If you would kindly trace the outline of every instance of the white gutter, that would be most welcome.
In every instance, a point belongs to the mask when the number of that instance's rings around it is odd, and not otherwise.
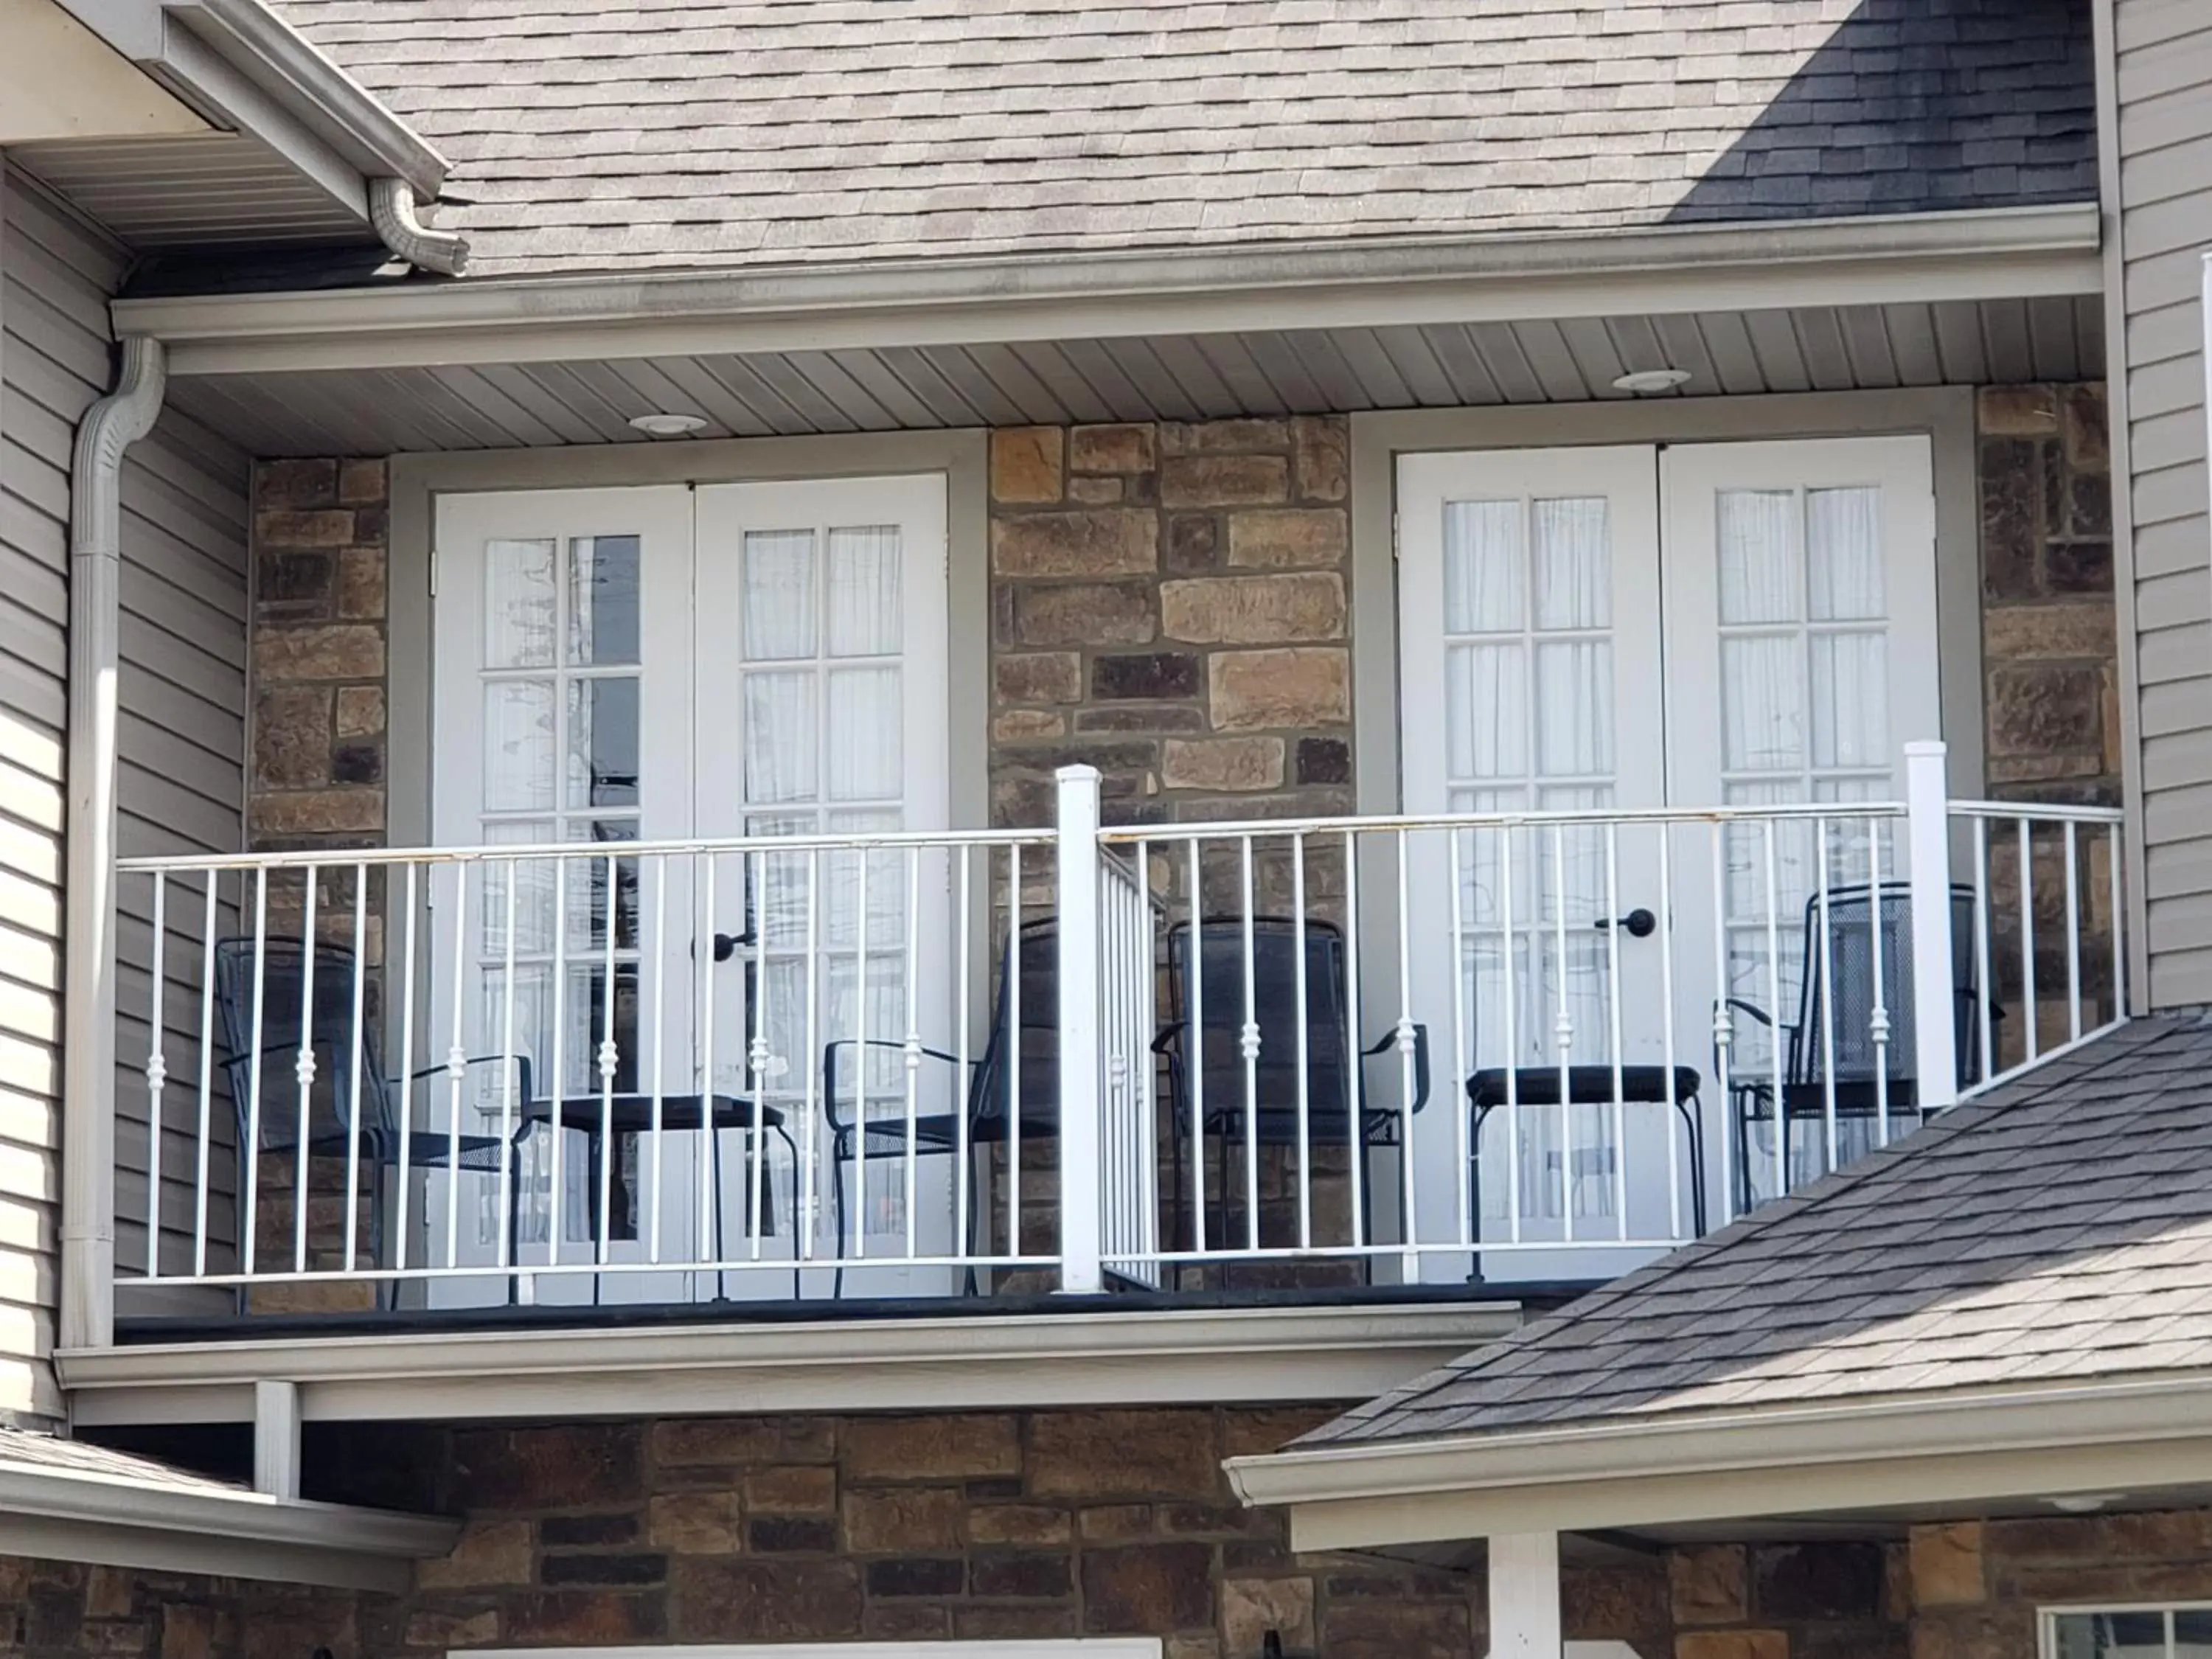
[[[1248,1504],[1292,1506],[1295,1548],[1330,1549],[1480,1537],[1533,1528],[1583,1530],[1942,1503],[1969,1504],[2079,1491],[2137,1491],[2212,1480],[2212,1371],[2134,1379],[1965,1390],[1800,1407],[1601,1420],[1532,1430],[1376,1443],[1328,1443],[1227,1462],[1231,1486]]]
[[[400,1592],[411,1585],[414,1561],[449,1553],[461,1528],[447,1519],[290,1499],[208,1483],[168,1482],[0,1459],[0,1552],[155,1571]]]
[[[113,923],[120,562],[120,472],[125,450],[151,430],[161,411],[166,384],[165,349],[156,339],[129,336],[121,342],[121,368],[114,389],[88,408],[77,429],[72,463],[69,617],[61,1310],[62,1344],[104,1344],[112,1340],[114,1256],[114,1091],[116,997]]]
[[[720,271],[473,280],[465,284],[131,300],[116,305],[118,325],[170,342],[179,375],[976,343],[1432,322],[1457,322],[2094,294],[2103,283],[2097,206],[2085,204],[1745,226],[1688,226],[1511,237],[1392,238],[1239,247],[863,262]]]

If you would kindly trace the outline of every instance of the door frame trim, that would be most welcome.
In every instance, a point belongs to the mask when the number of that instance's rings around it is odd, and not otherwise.
[[[435,498],[440,494],[676,484],[711,484],[939,473],[946,477],[948,562],[948,822],[957,828],[988,823],[988,434],[981,429],[951,432],[908,432],[591,446],[503,452],[404,454],[391,458],[387,675],[387,797],[386,846],[426,845],[430,831],[432,603],[429,585]]]
[[[1954,791],[1972,799],[1985,793],[1976,389],[1955,386],[1923,390],[1705,398],[1356,414],[1351,417],[1352,575],[1354,617],[1377,620],[1355,628],[1352,664],[1356,802],[1360,813],[1395,811],[1402,798],[1402,761],[1398,724],[1398,655],[1395,556],[1396,473],[1399,456],[1421,452],[1820,439],[1923,434],[1931,439],[1936,494],[1937,619],[1943,723]]]

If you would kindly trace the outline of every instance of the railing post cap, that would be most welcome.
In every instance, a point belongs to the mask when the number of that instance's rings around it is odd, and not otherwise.
[[[1079,763],[1062,766],[1056,769],[1055,778],[1061,782],[1078,781],[1099,779],[1102,775],[1098,769],[1090,764]]]
[[[1920,739],[1907,742],[1905,747],[1905,753],[1908,758],[1919,757],[1941,757],[1948,752],[1947,744],[1942,739]]]

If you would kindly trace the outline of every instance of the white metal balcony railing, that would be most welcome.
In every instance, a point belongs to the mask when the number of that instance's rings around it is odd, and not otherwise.
[[[1946,800],[1940,745],[1910,756],[1907,801],[1102,827],[1096,774],[1070,769],[1052,830],[263,855],[123,862],[118,1272],[168,1307],[316,1308],[949,1295],[1000,1290],[1603,1278],[1888,1143],[1943,1107],[2094,1036],[2124,1017],[2120,814],[2106,809]]]

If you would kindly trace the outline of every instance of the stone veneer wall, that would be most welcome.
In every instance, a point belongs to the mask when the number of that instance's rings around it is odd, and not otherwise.
[[[1006,429],[993,434],[991,455],[993,714],[991,767],[994,822],[1050,823],[1053,769],[1075,761],[1099,767],[1109,821],[1133,822],[1347,812],[1352,806],[1347,422],[1331,417]]]
[[[388,483],[382,460],[264,461],[254,475],[255,579],[250,661],[252,691],[250,833],[254,848],[380,845],[386,836]]]
[[[316,1495],[444,1507],[467,1518],[456,1553],[422,1566],[410,1595],[360,1595],[0,1559],[0,1653],[50,1659],[92,1652],[135,1659],[386,1659],[489,1647],[1159,1636],[1169,1659],[1258,1659],[1271,1629],[1290,1659],[1474,1659],[1487,1643],[1482,1571],[1425,1568],[1354,1555],[1296,1556],[1285,1547],[1280,1515],[1237,1508],[1216,1466],[1221,1456],[1273,1447],[1327,1413],[1318,1408],[689,1419],[434,1431],[353,1425],[327,1434],[308,1468],[339,1482]],[[1882,1541],[1700,1545],[1566,1571],[1562,1596],[1569,1639],[1620,1639],[1645,1659],[2031,1659],[2040,1607],[2212,1598],[2212,1510],[2160,1514],[1951,1522]]]

